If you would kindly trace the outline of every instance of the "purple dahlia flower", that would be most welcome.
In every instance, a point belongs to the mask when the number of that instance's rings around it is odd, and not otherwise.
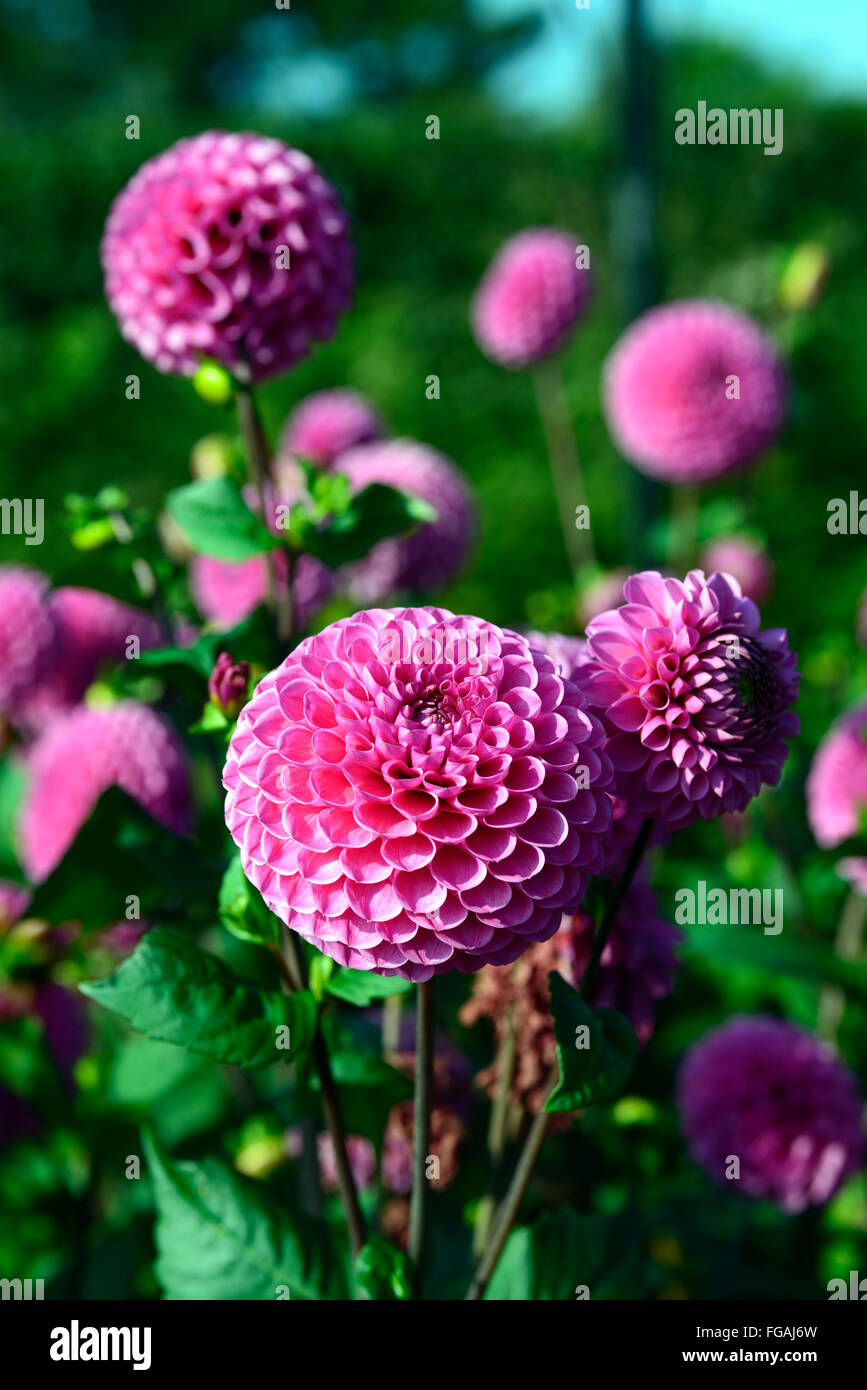
[[[227,824],[241,851],[244,870],[276,915],[338,963],[420,981],[455,967],[468,973],[487,962],[511,962],[532,942],[554,934],[563,911],[577,911],[588,879],[602,864],[601,838],[610,823],[610,764],[600,750],[604,732],[574,684],[558,675],[551,659],[531,649],[524,637],[480,620],[435,608],[361,611],[306,639],[260,683],[238,719],[224,772]]]
[[[467,484],[453,462],[431,448],[411,440],[399,439],[360,446],[342,455],[334,469],[347,476],[354,493],[373,483],[383,483],[431,505],[438,512],[435,520],[421,525],[406,538],[390,537],[380,542],[363,560],[340,571],[348,594],[359,603],[376,603],[398,592],[421,593],[442,588],[453,580],[466,559],[475,529],[475,510]]]
[[[307,460],[321,467],[329,467],[339,455],[356,446],[382,437],[383,423],[378,413],[363,395],[347,389],[333,389],[315,393],[301,401],[289,417],[283,435],[281,451]]]
[[[586,629],[591,660],[576,675],[591,705],[602,713],[609,735],[605,748],[615,767],[617,793],[627,802],[629,814],[660,818],[670,830],[726,812],[743,810],[764,783],[777,784],[787,755],[786,739],[799,731],[799,719],[789,710],[797,695],[796,655],[789,650],[785,629],[761,631],[759,611],[731,576],[691,571],[682,582],[650,570],[631,577],[624,586],[625,605],[596,617]]]
[[[648,311],[626,330],[607,360],[604,379],[604,403],[610,431],[619,449],[638,469],[669,483],[701,483],[745,466],[771,445],[783,424],[787,399],[786,377],[772,341],[748,316],[723,304],[698,299],[665,305]]]
[[[815,839],[822,848],[833,848],[859,832],[867,806],[867,701],[846,712],[831,728],[815,753],[806,783],[807,816]]]
[[[505,243],[487,271],[477,291],[472,308],[472,330],[481,349],[491,359],[510,369],[525,367],[559,350],[585,307],[590,290],[590,271],[576,266],[577,248],[575,237],[561,230],[546,228],[524,230]]]
[[[769,1199],[791,1214],[826,1203],[850,1173],[858,1168],[865,1152],[861,1124],[862,1101],[856,1079],[827,1045],[794,1025],[776,1018],[739,1016],[703,1037],[686,1055],[678,1076],[678,1099],[687,1144],[694,1159],[717,1182],[725,1185],[732,1158],[739,1159],[739,1186],[752,1197]]]
[[[21,814],[19,832],[22,861],[30,878],[41,883],[56,868],[95,808],[100,797],[111,787],[118,786],[159,822],[179,835],[189,829],[189,789],[186,757],[175,732],[164,719],[148,707],[129,701],[104,708],[81,707],[55,721],[33,744],[28,755],[29,782]]]
[[[107,297],[125,338],[161,371],[193,374],[202,355],[215,358],[231,371],[248,369],[256,381],[287,370],[307,355],[313,342],[328,340],[350,302],[353,284],[353,253],[347,217],[336,192],[306,154],[258,134],[209,131],[181,141],[143,165],[116,198],[108,214],[101,250]]]

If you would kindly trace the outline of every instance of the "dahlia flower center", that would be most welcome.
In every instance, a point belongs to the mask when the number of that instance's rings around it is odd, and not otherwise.
[[[740,633],[735,637],[723,636],[723,642],[728,651],[725,672],[727,689],[736,708],[738,720],[758,730],[763,730],[769,727],[781,708],[782,694],[777,676],[765,649],[754,639]]]

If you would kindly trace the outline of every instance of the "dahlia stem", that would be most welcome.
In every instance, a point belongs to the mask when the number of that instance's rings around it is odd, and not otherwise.
[[[326,1122],[333,1145],[340,1197],[347,1223],[351,1251],[354,1259],[365,1243],[365,1224],[347,1151],[346,1134],[338,1092],[331,1068],[327,1045],[318,1025],[311,1046],[312,1059],[319,1079]],[[306,971],[291,929],[283,932],[284,952],[275,951],[284,978],[292,991],[306,989]]]
[[[513,1010],[509,1009],[506,1021],[506,1031],[498,1049],[496,1058],[497,1086],[491,1112],[488,1136],[489,1170],[489,1186],[480,1206],[474,1238],[474,1254],[481,1254],[489,1239],[496,1209],[495,1186],[504,1151],[509,1111],[509,1101],[517,1048],[517,1037]]]
[[[420,1297],[422,1290],[422,1263],[425,1241],[428,1191],[427,1162],[430,1147],[434,1049],[433,980],[417,985],[416,1039],[415,1044],[415,1082],[413,1132],[413,1169],[410,1213],[408,1251],[415,1267],[416,1297]]]
[[[591,527],[581,528],[576,527],[576,508],[587,505],[587,498],[576,438],[569,410],[560,360],[552,357],[539,362],[531,371],[547,447],[566,550],[574,581],[584,562],[596,563]]]
[[[588,961],[581,982],[580,994],[586,1001],[591,998],[595,988],[601,958],[613,927],[615,919],[642,859],[654,827],[654,819],[649,817],[643,820],[629,853],[626,862],[610,897],[601,923],[594,936]]]
[[[257,490],[263,522],[267,525],[267,485],[272,482],[270,452],[251,381],[239,377],[235,395],[240,430],[244,441],[250,478]],[[294,619],[291,586],[291,567],[286,586],[279,584],[273,550],[265,553],[267,577],[267,603],[274,616],[278,641],[282,644],[290,640],[293,632]]]
[[[696,561],[698,526],[700,511],[699,487],[681,484],[674,487],[670,522],[669,561],[676,568],[686,574]]]
[[[862,950],[865,921],[867,917],[867,900],[852,890],[848,895],[842,911],[835,938],[834,952],[842,961],[853,961],[857,959]],[[845,1010],[846,998],[844,991],[837,985],[825,983],[820,994],[818,1012],[818,1031],[830,1041],[834,1043]]]
[[[477,1301],[482,1298],[495,1269],[518,1213],[529,1183],[548,1128],[550,1117],[544,1106],[559,1080],[559,1069],[556,1065],[552,1070],[544,1099],[533,1121],[508,1190],[496,1217],[488,1245],[480,1261],[466,1296],[466,1300]],[[649,841],[655,821],[648,817],[642,823],[606,909],[601,925],[595,936],[581,986],[581,996],[586,1000],[592,993],[600,960],[617,914]]]

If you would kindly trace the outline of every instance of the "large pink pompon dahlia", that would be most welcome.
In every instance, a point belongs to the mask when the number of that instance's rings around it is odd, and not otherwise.
[[[227,824],[241,851],[243,868],[274,914],[340,964],[420,981],[454,968],[467,972],[516,959],[530,942],[546,939],[558,928],[562,911],[575,911],[602,859],[601,841],[610,822],[610,764],[600,748],[605,734],[577,688],[517,633],[436,607],[361,611],[304,640],[277,669],[264,678],[241,713],[224,770]]]
[[[858,834],[867,810],[867,701],[844,713],[826,734],[814,756],[806,784],[807,814],[814,837],[822,848],[831,848]]]
[[[475,531],[475,510],[470,490],[454,463],[434,449],[406,438],[362,445],[340,456],[333,469],[347,476],[354,494],[373,483],[383,483],[431,505],[437,511],[436,519],[420,525],[407,537],[390,537],[380,542],[363,560],[342,569],[341,576],[348,593],[358,603],[377,603],[397,593],[413,595],[442,589],[453,580],[465,562]]]
[[[30,878],[38,883],[47,878],[60,862],[106,790],[115,786],[124,791],[158,822],[179,835],[189,829],[189,787],[187,761],[179,739],[169,724],[149,707],[128,701],[96,710],[83,706],[56,720],[30,748],[27,762],[28,784],[18,829],[22,861]]]
[[[625,605],[597,616],[587,627],[590,660],[575,675],[590,703],[602,715],[610,736],[605,746],[615,768],[617,793],[626,801],[629,814],[659,818],[670,830],[726,812],[743,810],[764,783],[777,785],[787,754],[786,739],[798,733],[800,720],[790,710],[797,696],[796,654],[790,652],[785,629],[761,631],[759,610],[742,592],[732,576],[692,570],[683,581],[650,571],[633,576],[624,584]]]
[[[302,400],[288,418],[281,443],[281,451],[305,459],[321,467],[329,467],[339,455],[356,446],[380,438],[383,433],[383,423],[378,413],[365,396],[348,389],[339,388],[317,392]]]
[[[721,303],[691,299],[651,309],[627,329],[607,360],[604,377],[604,404],[610,430],[618,449],[640,470],[669,483],[698,483],[730,473],[752,461],[773,442],[784,421],[787,397],[786,375],[772,341],[748,316]]]
[[[525,230],[505,242],[483,278],[472,305],[472,326],[477,343],[487,356],[509,369],[523,368],[559,350],[584,308],[590,291],[590,271],[576,265],[578,249],[575,238],[566,232],[548,227]]]
[[[685,1135],[692,1156],[715,1182],[774,1202],[791,1214],[826,1202],[864,1159],[864,1138],[861,1125],[863,1103],[855,1078],[825,1043],[793,1025],[777,1018],[740,1016],[706,1035],[686,1054],[678,1076],[678,1098]],[[733,1157],[739,1161],[739,1178],[730,1178]]]
[[[217,359],[232,372],[246,367],[256,381],[287,370],[308,354],[313,343],[329,339],[350,301],[353,284],[353,253],[347,217],[336,192],[306,154],[258,134],[209,131],[179,142],[143,165],[116,198],[108,215],[101,250],[107,298],[126,338],[161,371],[192,375],[202,354]]]

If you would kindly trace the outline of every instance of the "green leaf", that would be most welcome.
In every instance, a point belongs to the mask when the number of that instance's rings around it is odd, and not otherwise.
[[[335,968],[335,963],[333,959],[321,953],[317,952],[310,961],[309,972],[309,986],[317,1001],[321,1002],[328,985],[329,980]]]
[[[4,876],[17,879],[21,878],[18,858],[16,838],[16,826],[19,809],[26,788],[27,778],[23,765],[19,761],[6,757],[0,763],[0,865],[4,872]]]
[[[225,1063],[253,1066],[291,1060],[313,1038],[318,1008],[309,990],[290,995],[264,990],[241,980],[217,958],[187,939],[161,929],[149,931],[135,951],[110,978],[81,986],[83,993],[127,1020],[135,1030],[157,1040],[175,1043]],[[280,1028],[288,1028],[289,1047],[278,1046]]]
[[[413,983],[398,977],[387,977],[379,975],[372,971],[368,972],[342,967],[333,973],[327,982],[325,987],[328,993],[350,1004],[365,1007],[375,1000],[411,992]]]
[[[280,922],[278,918],[268,909],[258,892],[250,883],[244,874],[239,854],[235,854],[222,880],[218,903],[220,920],[227,930],[237,937],[261,946],[271,947],[279,943]]]
[[[592,1009],[558,972],[551,972],[549,979],[560,1078],[544,1109],[550,1112],[569,1112],[612,1099],[618,1094],[630,1072],[638,1051],[637,1038],[629,1021],[616,1011],[604,1008]],[[589,1046],[577,1046],[587,1040]]]
[[[356,1260],[355,1271],[356,1284],[363,1299],[386,1301],[406,1300],[412,1298],[413,1282],[413,1264],[408,1255],[380,1237],[375,1236],[361,1249]]]
[[[640,1271],[636,1221],[633,1207],[629,1204],[612,1218],[596,1215],[582,1216],[567,1208],[545,1215],[531,1227],[519,1227],[511,1233],[485,1295],[486,1300],[516,1301],[626,1298],[639,1296]]]
[[[372,483],[358,493],[344,512],[331,515],[321,529],[311,530],[306,537],[306,545],[310,552],[329,566],[336,567],[362,559],[379,541],[389,536],[406,534],[420,524],[435,520],[437,513],[428,503],[380,483]]]
[[[231,1301],[276,1300],[289,1297],[306,1301],[347,1298],[327,1229],[276,1202],[267,1189],[232,1172],[215,1160],[176,1162],[161,1152],[151,1137],[145,1136],[145,1152],[153,1178],[157,1217],[155,1239],[158,1253],[156,1273],[167,1300]]]
[[[172,491],[167,495],[166,504],[171,516],[198,552],[228,560],[241,561],[275,548],[279,543],[247,505],[237,484],[227,477],[216,477],[197,481]]]
[[[190,734],[216,732],[224,732],[233,726],[224,713],[214,704],[209,702],[204,707],[201,717],[190,728]]]

